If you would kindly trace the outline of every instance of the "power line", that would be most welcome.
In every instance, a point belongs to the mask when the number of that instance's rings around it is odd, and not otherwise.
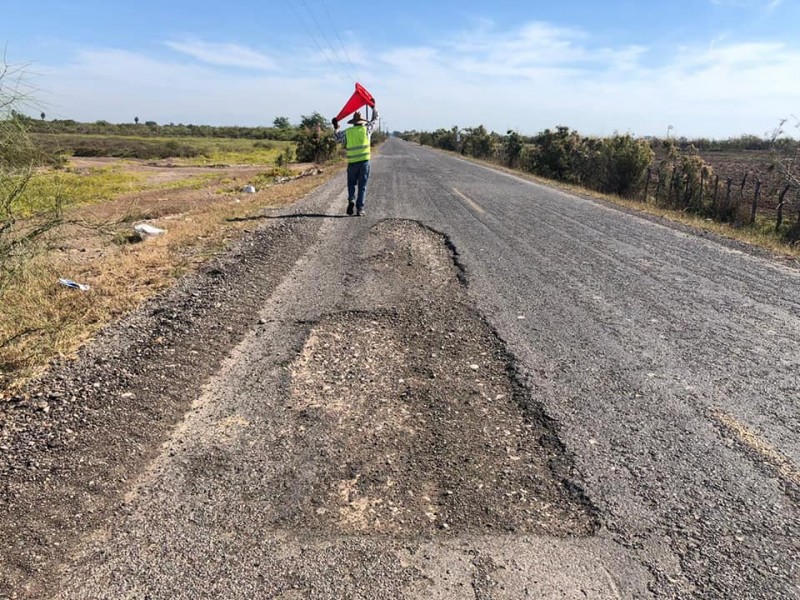
[[[339,76],[348,79],[347,75],[342,73],[334,62],[332,62],[327,52],[322,47],[316,37],[307,25],[305,20],[302,17],[300,13],[295,7],[291,0],[287,0],[287,4],[288,4],[298,20],[300,22],[309,38],[311,39],[318,50],[325,58],[328,63],[337,74]]]
[[[350,57],[339,33],[338,28],[334,22],[330,12],[324,0],[320,0],[320,1],[324,8],[332,27],[335,32],[338,39],[340,45],[355,76],[357,81],[361,79],[359,74]]]
[[[336,50],[329,40],[323,29],[320,25],[314,13],[308,5],[307,0],[302,0],[302,2],[317,28],[317,30],[321,33],[322,37],[332,52],[336,60],[341,63],[343,62],[339,56],[338,52]]]

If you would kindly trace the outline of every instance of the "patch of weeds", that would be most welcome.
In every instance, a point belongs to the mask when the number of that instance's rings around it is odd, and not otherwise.
[[[229,180],[230,185],[225,186],[220,192],[223,193],[239,193],[245,185],[253,185],[257,191],[263,188],[279,183],[285,182],[295,178],[296,174],[291,169],[284,167],[273,167],[268,170],[256,174],[250,178],[244,183],[241,184],[234,180]]]
[[[218,179],[217,175],[213,173],[206,174],[194,175],[189,178],[176,180],[162,183],[157,186],[157,189],[167,190],[180,189],[189,189],[193,190],[202,189]]]
[[[125,246],[139,243],[142,241],[141,237],[138,233],[129,231],[118,231],[113,235],[111,239],[111,243],[118,246]]]
[[[121,172],[114,168],[93,168],[82,172],[58,171],[48,171],[35,174],[28,183],[20,199],[21,208],[23,215],[32,214],[53,203],[57,197],[65,207],[76,205],[96,203],[110,199],[120,194],[138,191],[146,188],[143,175]]]

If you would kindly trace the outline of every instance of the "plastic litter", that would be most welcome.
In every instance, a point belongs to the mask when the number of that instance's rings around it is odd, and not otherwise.
[[[252,185],[246,185],[242,190],[242,192],[247,193],[256,193],[256,188]]]
[[[85,284],[81,284],[71,280],[63,278],[59,278],[58,283],[64,286],[82,291],[88,291],[90,288],[90,286]]]
[[[145,223],[141,223],[134,226],[134,230],[142,237],[151,237],[161,235],[166,231]]]

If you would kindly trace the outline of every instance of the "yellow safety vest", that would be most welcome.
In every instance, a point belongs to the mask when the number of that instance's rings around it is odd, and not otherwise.
[[[370,138],[366,126],[354,126],[345,130],[347,163],[354,163],[370,160]]]

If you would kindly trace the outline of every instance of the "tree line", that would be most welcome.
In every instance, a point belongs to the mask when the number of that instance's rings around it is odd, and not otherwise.
[[[309,115],[302,115],[298,124],[294,126],[286,116],[275,117],[271,126],[220,126],[185,124],[159,124],[153,121],[141,122],[138,116],[131,123],[111,123],[107,121],[81,122],[69,119],[46,120],[43,112],[39,120],[12,110],[9,120],[32,135],[43,135],[104,136],[110,139],[114,137],[161,138],[219,138],[264,141],[288,141],[297,143],[296,158],[298,162],[324,162],[330,160],[336,155],[337,147],[329,120],[316,111]],[[167,156],[195,156],[199,152],[197,148],[176,142],[169,142],[162,148],[126,148],[134,153],[130,156],[141,158],[163,158]],[[88,150],[100,156],[114,143],[110,141],[97,147],[97,143]],[[373,146],[380,143],[387,137],[382,131],[376,130],[372,137]]]
[[[647,141],[634,138],[630,135],[618,135],[608,138],[596,138],[583,136],[565,126],[545,130],[534,136],[524,136],[514,131],[508,131],[504,136],[487,130],[481,125],[476,127],[466,128],[439,129],[433,132],[407,132],[399,135],[404,139],[482,159],[496,161],[510,168],[517,168],[536,175],[623,196],[631,196],[641,185],[647,168],[653,159],[654,153]]]
[[[309,115],[303,115],[297,125],[293,125],[287,117],[281,116],[275,117],[271,126],[219,126],[176,123],[160,124],[154,121],[140,121],[139,117],[134,117],[134,122],[122,123],[114,123],[104,120],[99,120],[92,122],[82,122],[70,119],[37,119],[15,111],[10,117],[17,120],[30,133],[43,134],[114,135],[121,136],[225,138],[286,141],[296,141],[305,131],[319,127],[324,130],[331,128],[327,119],[316,111]]]
[[[396,134],[403,139],[489,161],[543,177],[622,197],[637,197],[666,207],[695,213],[739,226],[755,224],[757,204],[768,195],[777,196],[777,231],[788,242],[800,240],[800,215],[795,226],[782,226],[781,212],[788,203],[788,191],[800,188],[800,141],[784,135],[779,127],[770,140],[747,135],[727,140],[636,138],[629,134],[617,134],[604,138],[585,136],[565,126],[545,130],[533,136],[525,136],[509,130],[504,136],[480,126],[462,129],[455,127],[431,131],[410,131]],[[770,166],[768,170],[775,179],[769,190],[758,177],[752,201],[749,205],[743,201],[747,173],[739,186],[738,196],[732,194],[733,179],[719,177],[702,157],[700,152],[768,152]]]
[[[626,197],[633,196],[643,188],[647,170],[652,165],[656,154],[668,154],[674,162],[677,155],[695,155],[700,151],[772,151],[782,155],[796,153],[800,147],[800,142],[788,137],[775,137],[767,139],[746,135],[726,140],[637,138],[629,134],[618,134],[602,138],[582,135],[566,126],[558,126],[531,136],[525,136],[510,130],[504,135],[487,131],[483,125],[461,129],[455,126],[449,129],[440,128],[434,131],[409,131],[397,134],[403,139],[498,163],[544,177]]]

